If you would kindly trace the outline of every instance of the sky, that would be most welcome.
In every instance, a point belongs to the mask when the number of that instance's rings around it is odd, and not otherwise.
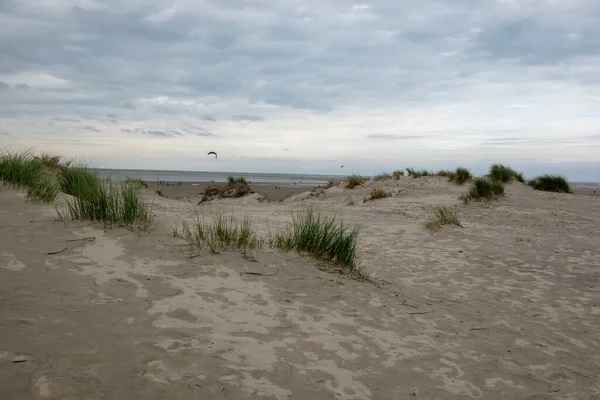
[[[504,162],[531,174],[557,171],[574,180],[600,181],[600,0],[378,0],[354,3],[346,0],[0,0],[0,146],[55,152],[99,167],[220,171],[323,173],[357,173],[370,174],[408,167],[435,169],[465,165],[478,173],[494,162]],[[207,155],[208,151],[217,151],[219,159]]]

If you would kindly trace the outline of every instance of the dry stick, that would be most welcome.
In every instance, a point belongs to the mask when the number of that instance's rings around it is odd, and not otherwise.
[[[242,272],[241,271],[240,276],[244,274],[260,276],[272,276],[276,275],[279,271],[279,268],[277,268],[277,271],[271,274],[267,274],[256,272]]]
[[[429,310],[431,311],[421,312],[409,312],[408,314],[412,316],[413,315],[419,315],[432,313],[435,311],[433,310]]]
[[[68,249],[66,247],[61,250],[52,252],[48,252],[47,255],[53,255],[58,254]]]
[[[84,241],[89,241],[94,240],[97,238],[94,236],[89,236],[91,237],[87,237],[75,239],[70,239],[66,240],[67,242]]]

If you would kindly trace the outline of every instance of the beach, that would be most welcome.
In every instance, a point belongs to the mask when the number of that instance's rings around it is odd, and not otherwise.
[[[507,183],[505,196],[493,201],[464,204],[459,198],[469,187],[450,182],[445,177],[428,177],[368,182],[350,190],[340,183],[327,189],[251,184],[256,193],[237,198],[218,198],[198,204],[206,182],[189,182],[181,186],[149,184],[144,193],[155,217],[149,230],[58,219],[55,207],[65,203],[39,204],[24,201],[24,193],[4,186],[0,190],[0,387],[1,399],[324,399],[600,399],[600,199],[592,188],[573,187],[579,195],[536,191],[520,182]],[[358,279],[311,257],[264,246],[244,255],[237,251],[191,248],[173,228],[218,211],[247,216],[261,238],[287,226],[294,214],[309,207],[359,227],[357,260],[370,279]],[[438,206],[450,207],[460,218],[460,225],[445,225],[435,232],[424,227]],[[385,191],[390,197],[369,200],[375,190]]]

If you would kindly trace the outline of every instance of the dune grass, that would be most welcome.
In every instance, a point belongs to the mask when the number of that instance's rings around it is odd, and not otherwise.
[[[244,177],[240,177],[228,176],[228,183],[231,184],[247,184],[247,181]]]
[[[147,188],[148,186],[148,184],[146,182],[139,178],[126,177],[125,181],[123,181],[127,184],[129,184],[137,186],[141,188]]]
[[[373,188],[370,193],[369,197],[365,198],[365,202],[370,200],[374,200],[386,198],[392,196],[392,194],[390,191],[380,188]]]
[[[346,178],[347,188],[352,189],[353,189],[358,186],[362,185],[369,180],[367,177],[362,177],[361,175],[353,174],[355,175],[347,176]]]
[[[397,171],[393,171],[392,175],[394,180],[398,180],[405,175],[404,171],[402,170],[395,170]]]
[[[455,182],[457,184],[461,185],[473,179],[473,177],[471,173],[467,168],[461,167],[457,167],[455,171],[451,171],[451,173],[448,177],[451,182]]]
[[[510,167],[502,164],[493,164],[490,168],[490,170],[487,176],[492,179],[504,183],[508,183],[514,180],[524,183],[525,179],[522,173],[519,173]]]
[[[417,170],[410,168],[406,168],[408,175],[413,177],[414,178],[418,178],[426,176],[433,176],[436,175],[432,172],[424,169],[422,170]]]
[[[393,176],[391,174],[387,173],[383,173],[376,175],[374,178],[375,181],[382,181],[389,180],[393,179]]]
[[[488,178],[476,178],[468,192],[464,193],[461,198],[465,204],[471,201],[488,201],[499,198],[504,196],[504,186],[502,182]]]
[[[318,260],[329,262],[339,267],[343,270],[362,278],[366,276],[357,262],[357,243],[359,232],[358,227],[346,225],[343,220],[334,215],[326,216],[309,208],[293,214],[293,221],[290,227],[286,230],[273,235],[270,239],[271,246],[282,251],[295,251],[301,254],[308,254]]]
[[[0,179],[3,183],[16,189],[26,189],[26,200],[34,202],[52,203],[60,192],[55,177],[44,165],[41,159],[35,156],[29,151],[16,151],[12,152],[4,150],[0,157]]]
[[[568,193],[572,195],[573,191],[567,179],[563,176],[546,174],[537,177],[529,181],[527,184],[532,187],[536,190],[552,192],[563,193]]]
[[[459,227],[463,227],[461,223],[460,219],[457,213],[453,211],[449,208],[445,206],[435,207],[434,213],[434,217],[430,220],[425,223],[425,227],[430,230],[435,231],[439,230],[445,225],[454,225]]]
[[[239,218],[219,210],[210,214],[210,218],[208,220],[204,214],[200,214],[195,217],[191,224],[184,221],[182,224],[182,235],[189,245],[200,249],[207,248],[213,253],[217,253],[220,250],[230,249],[240,251],[246,258],[252,250],[262,247],[264,240],[260,238],[256,231],[252,226],[250,219],[246,216]],[[177,235],[178,227],[174,228],[174,235]]]

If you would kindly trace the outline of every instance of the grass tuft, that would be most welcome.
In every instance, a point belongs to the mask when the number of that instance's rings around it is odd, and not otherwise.
[[[403,170],[397,170],[393,172],[392,175],[394,179],[394,180],[398,180],[405,175]]]
[[[523,174],[516,171],[510,167],[502,164],[493,164],[490,168],[489,172],[488,177],[494,180],[504,183],[508,183],[514,180],[524,183],[525,181]]]
[[[306,253],[319,260],[330,262],[353,274],[364,278],[365,276],[357,262],[357,243],[359,231],[357,226],[349,226],[336,216],[325,216],[310,209],[293,214],[293,221],[291,226],[285,231],[272,236],[270,242],[272,246],[282,251],[295,251],[301,254]]]
[[[375,176],[374,179],[376,181],[382,181],[389,180],[393,179],[393,176],[391,174],[387,173],[383,173]]]
[[[450,181],[454,182],[460,185],[461,185],[473,179],[473,177],[469,170],[463,167],[457,167],[455,171],[451,171],[451,174],[448,176]]]
[[[502,182],[486,178],[476,178],[473,183],[469,191],[461,196],[461,198],[465,204],[471,201],[489,201],[504,196],[504,186]]]
[[[435,231],[439,230],[445,225],[451,224],[456,226],[463,227],[461,223],[460,219],[457,213],[453,211],[449,208],[445,206],[437,207],[434,212],[434,218],[433,218],[425,223],[425,227],[430,230]]]
[[[354,175],[346,177],[347,187],[347,188],[352,189],[353,189],[358,186],[363,185],[369,179],[360,175],[354,174]]]
[[[228,183],[231,184],[247,184],[247,182],[245,178],[244,177],[240,177],[228,176]]]
[[[134,185],[140,188],[147,188],[148,186],[148,184],[146,182],[139,178],[126,177],[125,181],[123,181],[127,184]]]
[[[228,215],[220,210],[211,214],[211,218],[208,221],[203,214],[196,216],[191,225],[184,221],[182,224],[182,230],[183,236],[189,245],[201,249],[207,247],[212,253],[216,253],[222,249],[226,249],[239,250],[246,258],[252,250],[262,247],[264,241],[259,237],[256,231],[252,226],[250,219],[246,216],[240,219],[232,215]],[[174,231],[178,230],[177,226]]]
[[[418,178],[426,176],[434,176],[434,173],[430,171],[424,170],[415,170],[411,168],[406,168],[408,175],[413,177],[414,178]]]
[[[536,190],[552,192],[563,193],[568,193],[572,195],[573,191],[568,181],[565,177],[557,175],[553,175],[545,174],[546,175],[539,176],[529,181],[527,184],[532,187]]]
[[[390,191],[380,188],[375,188],[371,190],[369,197],[365,199],[365,202],[370,200],[374,200],[386,198],[392,196],[392,194]]]

